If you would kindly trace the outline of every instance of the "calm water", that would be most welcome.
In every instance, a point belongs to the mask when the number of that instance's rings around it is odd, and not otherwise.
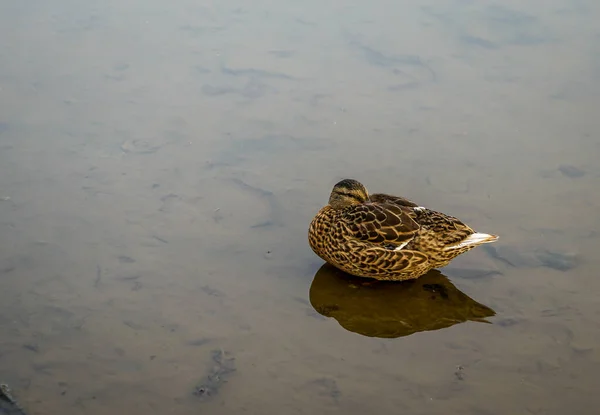
[[[343,2],[241,1],[3,1],[0,9],[0,375],[31,414],[399,414],[593,414],[600,403],[600,281],[598,277],[600,238],[600,113],[600,3],[594,0],[470,1]],[[394,192],[461,218],[480,231],[500,234],[499,243],[464,254],[449,266],[410,285],[367,284],[335,274],[309,250],[306,234],[309,220],[326,201],[332,185],[344,176],[359,179],[372,191]]]

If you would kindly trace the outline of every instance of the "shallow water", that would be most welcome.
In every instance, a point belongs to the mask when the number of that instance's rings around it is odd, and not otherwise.
[[[593,1],[379,1],[355,5],[261,1],[198,2],[41,0],[0,3],[0,377],[31,414],[192,414],[201,411],[223,414],[397,414],[532,414],[597,413],[600,379],[599,220],[600,88],[600,4]],[[406,287],[374,285],[335,275],[310,251],[305,234],[311,217],[326,201],[332,185],[344,176],[358,178],[372,191],[395,193],[461,218],[480,231],[501,235],[496,245],[472,250],[424,281]]]

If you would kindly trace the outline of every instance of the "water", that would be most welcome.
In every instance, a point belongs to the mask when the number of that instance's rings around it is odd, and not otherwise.
[[[279,2],[117,1],[91,2],[57,1],[0,2],[0,381],[8,383],[21,404],[33,414],[194,413],[247,414],[417,414],[596,413],[600,366],[599,221],[600,43],[600,5],[593,1],[379,1],[368,3]],[[326,201],[333,184],[343,177],[357,178],[372,191],[395,193],[461,218],[478,230],[501,235],[492,249],[476,248],[410,288],[365,284],[333,275],[308,248],[306,233],[311,217]]]

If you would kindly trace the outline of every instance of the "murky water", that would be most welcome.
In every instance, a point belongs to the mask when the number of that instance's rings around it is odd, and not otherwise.
[[[31,414],[335,414],[593,414],[600,403],[600,281],[598,277],[600,237],[600,116],[600,3],[591,0],[350,2],[214,1],[0,1],[0,378]],[[495,246],[470,251],[445,268],[409,285],[367,284],[335,274],[309,250],[306,234],[311,217],[326,201],[332,185],[344,176],[359,179],[371,190],[398,194],[461,218],[480,231],[501,235]]]

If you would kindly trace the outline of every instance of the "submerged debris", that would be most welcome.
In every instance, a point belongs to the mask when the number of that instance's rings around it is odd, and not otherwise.
[[[330,401],[335,404],[339,404],[339,399],[342,393],[335,379],[326,377],[320,377],[322,378],[317,378],[306,383],[302,388],[307,390],[307,392],[316,397],[318,396]]]
[[[577,259],[575,255],[571,254],[566,254],[545,250],[536,253],[536,258],[540,261],[541,265],[550,268],[561,271],[567,271],[572,269],[577,266]]]
[[[0,415],[26,415],[25,411],[21,409],[15,398],[13,397],[9,388],[6,384],[0,384]]]
[[[464,368],[462,365],[458,365],[454,373],[455,378],[460,381],[463,381],[465,377],[464,372]]]
[[[154,145],[145,140],[135,139],[126,139],[120,146],[121,151],[126,154],[152,154],[159,150],[163,146],[159,145]]]
[[[474,279],[485,278],[495,276],[502,276],[503,274],[498,270],[490,269],[468,268],[459,268],[454,267],[446,269],[446,274],[451,277],[455,277],[463,279]]]
[[[490,257],[506,264],[510,266],[519,268],[524,267],[535,267],[540,265],[533,254],[520,251],[509,246],[500,245],[498,246],[485,245],[481,247]]]
[[[561,271],[567,271],[575,268],[578,264],[578,259],[576,255],[547,250],[537,250],[526,252],[521,252],[506,246],[484,246],[483,249],[489,256],[510,266],[519,268],[531,267],[529,268],[540,267],[545,267]]]
[[[258,228],[272,226],[280,226],[283,224],[282,215],[283,208],[274,193],[259,187],[251,185],[242,180],[237,178],[234,178],[230,180],[241,189],[249,192],[259,198],[264,200],[269,210],[269,216],[265,221],[252,225],[251,228]]]
[[[134,259],[128,256],[122,255],[120,256],[118,256],[118,261],[123,264],[127,264],[134,263],[135,261]]]
[[[235,372],[235,359],[222,349],[212,350],[212,353],[213,366],[209,371],[205,379],[195,387],[193,394],[205,401],[217,395],[220,389],[227,381],[231,373]]]
[[[558,167],[558,169],[562,174],[570,178],[578,178],[584,176],[586,172],[583,170],[577,167],[570,165],[562,165]]]

